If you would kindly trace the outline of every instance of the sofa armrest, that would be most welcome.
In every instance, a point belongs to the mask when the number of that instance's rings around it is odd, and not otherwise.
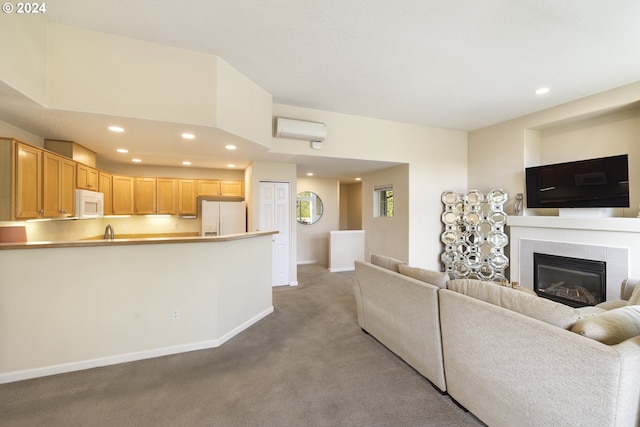
[[[362,318],[361,327],[428,379],[442,391],[446,390],[442,361],[442,349],[439,318],[438,295],[438,287],[368,263],[356,261],[355,268],[360,294],[360,304],[362,308],[358,309]]]
[[[447,388],[450,395],[489,426],[532,426],[555,425],[608,426],[635,426],[640,421],[638,412],[640,397],[640,340],[634,338],[614,346],[609,346],[516,312],[448,290],[440,290],[440,315]]]

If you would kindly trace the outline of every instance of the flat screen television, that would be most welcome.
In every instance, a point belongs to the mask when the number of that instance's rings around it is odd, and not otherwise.
[[[591,207],[598,208],[629,207],[629,183],[628,154],[621,155],[526,168],[526,192],[528,208],[586,208]]]

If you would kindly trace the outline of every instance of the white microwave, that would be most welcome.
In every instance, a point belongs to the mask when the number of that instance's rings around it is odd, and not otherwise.
[[[76,189],[76,218],[98,218],[104,216],[104,193],[80,189]]]

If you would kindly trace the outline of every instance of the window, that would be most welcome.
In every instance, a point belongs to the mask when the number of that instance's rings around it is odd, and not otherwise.
[[[393,217],[393,186],[386,186],[382,187],[374,188],[374,217]]]

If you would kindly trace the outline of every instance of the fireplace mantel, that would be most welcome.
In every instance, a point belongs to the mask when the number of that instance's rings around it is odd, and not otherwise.
[[[577,258],[603,260],[607,262],[607,300],[619,298],[620,284],[627,277],[640,278],[640,263],[630,260],[640,260],[640,219],[616,217],[602,218],[581,218],[550,216],[509,216],[507,222],[510,241],[510,280],[532,289],[533,283],[532,275],[533,267],[532,250],[540,252]]]
[[[547,216],[509,216],[507,220],[507,225],[513,227],[553,228],[562,229],[623,232],[632,233],[640,233],[640,218],[624,218],[620,217],[598,218],[583,218],[569,217]]]

